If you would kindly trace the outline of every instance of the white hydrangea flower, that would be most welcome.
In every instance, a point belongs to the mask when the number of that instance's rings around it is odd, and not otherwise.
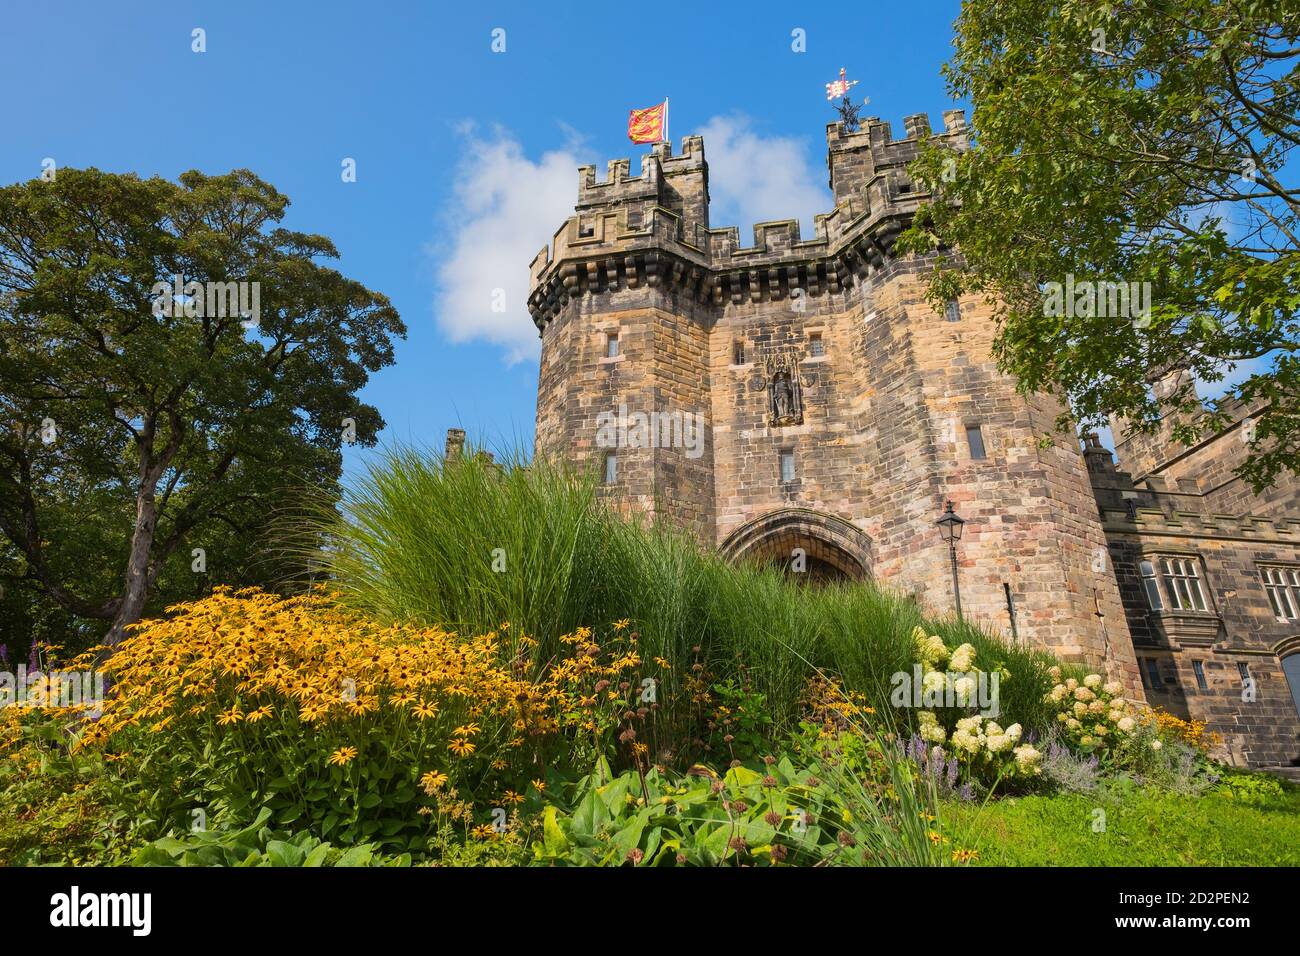
[[[988,734],[986,738],[986,746],[988,751],[992,753],[998,753],[1008,748],[1013,742],[1009,736],[1004,733]]]
[[[1054,682],[1060,682],[1062,673],[1059,666],[1054,665],[1048,668],[1048,674]]]
[[[956,727],[951,737],[951,743],[954,747],[972,754],[978,753],[985,742],[985,736],[981,729],[982,719],[978,715],[958,720]]]
[[[930,670],[923,675],[922,682],[922,687],[923,693],[943,694],[946,688],[947,679],[944,673],[934,670]]]
[[[1078,687],[1072,692],[1075,699],[1080,701],[1087,702],[1093,700],[1096,696],[1093,691],[1086,687]]]
[[[1125,733],[1131,733],[1135,727],[1135,722],[1133,718],[1125,716],[1120,719],[1116,725],[1119,730]]]
[[[1123,690],[1123,685],[1118,681],[1110,681],[1103,685],[1102,690],[1107,694],[1113,696],[1121,694]]]
[[[1152,741],[1151,746],[1152,749],[1157,751],[1162,749],[1163,744],[1159,739]]]
[[[1019,723],[1015,723],[1006,729],[1006,735],[1014,741],[1018,741],[1022,735],[1022,728]]]
[[[950,669],[961,672],[967,672],[973,669],[976,652],[975,648],[969,643],[963,643],[952,654],[950,662]]]
[[[1101,699],[1091,701],[1088,705],[1088,709],[1091,714],[1102,714],[1107,710],[1105,703]]]
[[[1077,680],[1073,678],[1070,678],[1065,681],[1065,684],[1067,691],[1072,693],[1079,685]]]
[[[918,626],[912,631],[912,639],[918,658],[922,663],[934,666],[941,664],[948,658],[948,651],[941,638],[937,636],[929,636]]]
[[[1095,690],[1102,685],[1103,679],[1101,675],[1094,673],[1086,676],[1084,680],[1084,685],[1089,688]]]
[[[970,706],[974,703],[977,687],[975,678],[967,675],[956,679],[953,684],[955,699],[958,706]]]
[[[1034,747],[1026,744],[1014,748],[1013,753],[1017,769],[1023,774],[1037,774],[1040,768],[1041,753]]]
[[[1088,711],[1088,705],[1082,702],[1076,702],[1073,706],[1073,712],[1075,716],[1080,719],[1087,715]]]
[[[1066,724],[1069,729],[1074,730],[1080,729],[1082,725],[1080,721],[1074,718],[1067,718]]]
[[[935,744],[944,744],[947,740],[947,734],[945,730],[941,725],[933,724],[920,728],[920,736],[924,741]]]

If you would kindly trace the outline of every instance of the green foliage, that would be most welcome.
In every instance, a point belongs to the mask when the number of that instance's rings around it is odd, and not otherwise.
[[[1248,771],[1236,768],[1217,767],[1218,781],[1216,792],[1226,798],[1248,805],[1280,807],[1300,805],[1300,788],[1293,785],[1289,786],[1274,776],[1264,773]]]
[[[250,826],[237,830],[191,831],[181,836],[169,836],[154,841],[136,851],[131,861],[136,866],[347,867],[410,866],[410,855],[383,856],[375,844],[359,844],[342,849],[321,841],[309,833],[297,833],[275,830],[269,823],[272,811],[264,810]]]
[[[787,756],[730,768],[723,777],[699,765],[687,776],[629,772],[613,777],[604,762],[577,784],[571,807],[566,811],[552,804],[544,809],[541,838],[533,843],[534,861],[542,865],[613,866],[828,865],[942,865],[951,858],[950,840],[939,832],[930,793],[899,757],[888,757],[888,747],[876,750],[874,760],[889,765],[877,772],[868,768],[869,760],[849,759],[841,741],[857,739],[848,734],[833,745],[805,753],[813,759],[801,770]]]
[[[672,526],[631,521],[603,503],[595,477],[540,460],[524,467],[516,456],[502,469],[472,454],[445,467],[440,458],[410,448],[388,450],[322,519],[305,529],[308,536],[326,535],[331,547],[312,556],[331,575],[344,601],[380,620],[446,625],[464,633],[485,633],[507,622],[538,640],[533,662],[548,661],[561,652],[559,637],[585,625],[630,617],[638,633],[641,658],[667,660],[671,669],[659,691],[662,719],[680,734],[671,744],[679,752],[690,745],[685,730],[694,726],[698,701],[685,687],[697,664],[721,687],[741,688],[763,702],[774,732],[793,730],[798,724],[801,693],[818,669],[834,674],[879,711],[889,710],[890,675],[913,667],[912,629],[924,619],[915,601],[865,584],[805,588],[767,567],[733,566]],[[1003,713],[1029,727],[1042,727],[1051,714],[1042,701],[1053,659],[1046,653],[1008,645],[968,621],[924,620],[927,632],[940,634],[950,646],[972,642],[984,659],[1008,672],[1001,688]]]
[[[1257,411],[1249,457],[1239,473],[1259,489],[1300,466],[1300,334],[1300,199],[1293,151],[1300,140],[1300,11],[1291,0],[1265,0],[1226,7],[1214,0],[1157,3],[1135,0],[1101,4],[1050,0],[967,0],[956,23],[955,56],[944,69],[951,93],[973,103],[974,148],[959,155],[933,144],[924,150],[913,171],[937,193],[899,242],[902,251],[939,252],[943,266],[929,289],[936,307],[959,292],[984,293],[998,302],[1000,328],[994,353],[1025,391],[1059,390],[1084,426],[1104,425],[1110,412],[1150,430],[1167,413],[1149,385],[1175,369],[1191,373],[1164,399],[1175,409],[1174,436],[1185,442],[1224,427],[1226,402],[1240,400]],[[1119,314],[1080,301],[1063,315],[1045,307],[1045,282],[1064,284],[1074,282],[1150,283],[1150,314]],[[1241,365],[1246,374],[1203,414],[1193,381],[1218,382]]]
[[[0,865],[109,865],[123,862],[137,843],[138,816],[132,809],[131,788],[111,773],[103,758],[97,755],[71,757],[62,745],[68,735],[55,721],[35,719],[22,729],[24,740],[0,762]]]
[[[4,621],[18,626],[0,637],[21,651],[29,625],[56,642],[83,645],[106,629],[113,640],[142,613],[151,595],[160,602],[203,592],[212,578],[235,584],[291,576],[302,569],[264,551],[275,520],[309,486],[328,494],[339,478],[346,417],[355,424],[355,441],[372,443],[383,422],[376,409],[356,399],[369,374],[393,361],[391,338],[405,331],[388,299],[318,262],[338,255],[328,238],[279,229],[289,199],[245,169],[217,177],[189,171],[178,182],[64,168],[54,181],[33,180],[0,189],[0,414],[11,426],[0,431],[0,579],[6,586]],[[236,304],[209,294],[203,310],[192,299],[162,307],[156,286],[180,275],[181,282],[258,284],[257,327],[245,328]],[[207,570],[193,569],[195,546],[205,549]]]
[[[728,753],[732,759],[744,761],[753,759],[766,749],[767,742],[771,739],[771,718],[765,697],[729,678],[712,685],[712,693],[716,702],[714,710],[715,717],[712,721],[711,748],[716,753]]]

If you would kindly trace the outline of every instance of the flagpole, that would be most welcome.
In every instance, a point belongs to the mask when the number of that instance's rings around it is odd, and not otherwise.
[[[669,99],[666,95],[664,106],[664,138],[671,146],[671,140],[668,129],[668,116],[669,110],[668,105]]]

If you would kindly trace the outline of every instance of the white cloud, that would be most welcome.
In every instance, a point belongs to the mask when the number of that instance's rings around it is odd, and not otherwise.
[[[711,199],[710,218],[712,227],[739,226],[742,246],[753,242],[753,223],[798,218],[803,239],[813,238],[813,215],[831,211],[832,201],[822,170],[813,168],[809,162],[810,150],[805,140],[786,137],[767,137],[754,132],[749,119],[743,116],[714,117],[701,129],[708,163]]]
[[[447,245],[432,250],[437,265],[435,313],[439,326],[452,342],[485,341],[501,345],[508,363],[535,358],[540,350],[537,335],[526,307],[529,262],[573,211],[577,190],[580,142],[570,129],[567,144],[532,161],[519,143],[504,130],[494,129],[486,139],[471,126],[462,127],[464,154],[445,215],[445,234],[453,237]],[[747,117],[714,117],[701,129],[710,169],[711,222],[715,227],[739,225],[742,246],[752,243],[754,222],[798,218],[805,238],[812,238],[812,215],[830,210],[831,198],[810,163],[806,142],[795,138],[766,137],[754,132]],[[495,291],[499,290],[505,311],[492,311]],[[639,158],[633,158],[632,171],[640,169]]]
[[[464,154],[446,214],[446,230],[454,239],[448,248],[433,250],[437,261],[435,314],[441,330],[456,344],[481,339],[502,346],[510,363],[537,356],[540,342],[526,307],[529,262],[572,213],[577,196],[579,162],[571,144],[530,161],[518,142],[498,128],[489,139],[480,139],[472,127],[466,127]],[[496,299],[503,303],[505,311],[492,311]]]

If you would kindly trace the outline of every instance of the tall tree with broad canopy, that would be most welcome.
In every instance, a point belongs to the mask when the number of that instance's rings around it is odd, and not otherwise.
[[[191,170],[177,182],[65,168],[50,181],[38,179],[0,189],[0,548],[6,584],[30,589],[68,617],[99,622],[111,644],[139,619],[165,568],[199,575],[214,563],[236,578],[245,571],[230,562],[252,560],[270,512],[289,503],[296,488],[337,489],[343,442],[373,443],[383,423],[377,410],[356,397],[369,374],[393,362],[392,338],[406,331],[389,299],[319,262],[339,256],[330,239],[280,228],[289,200],[246,169],[215,177]],[[169,299],[164,290],[179,281],[183,294]]]
[[[912,171],[936,193],[901,241],[903,251],[944,251],[945,267],[932,279],[929,294],[936,306],[962,292],[984,293],[997,303],[996,358],[1025,390],[1052,390],[1066,398],[1081,425],[1101,425],[1109,412],[1148,432],[1166,415],[1185,444],[1224,429],[1233,406],[1256,410],[1242,475],[1257,491],[1300,466],[1300,321],[1300,175],[1300,6],[1291,0],[1136,0],[1114,3],[1050,0],[966,0],[956,26],[955,55],[944,69],[951,93],[973,103],[973,148],[961,155],[929,143]],[[1196,382],[1223,383],[1223,397],[1210,403],[1196,398]],[[1130,308],[1112,308],[1131,290]],[[1143,290],[1149,292],[1149,312],[1140,307]],[[1061,291],[1076,293],[1063,309]]]

